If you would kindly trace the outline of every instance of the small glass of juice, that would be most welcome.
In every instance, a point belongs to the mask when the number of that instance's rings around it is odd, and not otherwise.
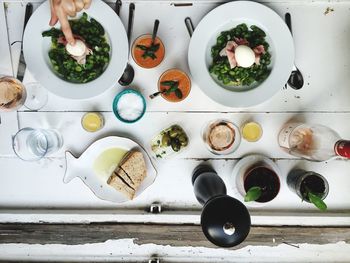
[[[102,114],[95,112],[88,112],[83,115],[81,122],[82,126],[86,131],[91,132],[95,132],[103,128],[104,124],[104,119],[102,115]]]
[[[179,102],[185,99],[189,94],[191,90],[191,81],[187,74],[181,70],[177,69],[169,69],[162,74],[159,79],[158,84],[158,89],[160,93],[162,91],[161,96],[168,101],[173,102]]]
[[[146,34],[137,38],[134,42],[131,49],[132,56],[136,64],[143,68],[149,69],[157,66],[163,61],[165,54],[165,48],[163,43],[159,37],[156,37],[154,42],[152,43],[152,34]]]
[[[246,141],[250,142],[254,142],[258,141],[261,137],[263,132],[262,127],[256,122],[248,122],[244,124],[241,129],[242,136]]]

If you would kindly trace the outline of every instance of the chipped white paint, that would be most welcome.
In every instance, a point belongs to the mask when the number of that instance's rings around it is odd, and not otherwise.
[[[308,262],[312,263],[331,262],[350,262],[350,245],[343,242],[339,242],[334,244],[319,245],[299,244],[283,244],[276,246],[249,246],[235,250],[230,250],[219,248],[189,247],[178,247],[150,244],[136,245],[133,239],[125,239],[121,240],[109,240],[103,243],[99,243],[79,245],[65,245],[57,244],[53,245],[27,244],[0,244],[0,260],[26,260],[29,258],[34,261],[57,261],[55,260],[76,261],[91,260],[95,262],[134,262],[138,260],[147,260],[153,255],[168,262],[233,262],[237,263],[250,262]]]

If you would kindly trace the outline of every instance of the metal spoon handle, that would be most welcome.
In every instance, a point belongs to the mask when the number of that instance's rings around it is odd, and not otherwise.
[[[160,91],[155,93],[154,93],[149,96],[150,99],[153,99],[163,93],[165,91]]]
[[[129,45],[130,43],[131,37],[133,25],[134,17],[135,5],[134,3],[130,3],[129,6],[129,12],[128,23],[127,36],[129,41]]]
[[[116,0],[115,7],[115,12],[119,17],[121,7],[122,5],[122,1],[120,0]]]
[[[159,25],[159,21],[157,18],[154,23],[153,31],[152,36],[152,42],[153,44],[156,38]]]
[[[194,31],[194,27],[192,21],[190,17],[186,17],[185,20],[185,24],[188,32],[190,36],[191,38],[192,36]]]
[[[292,35],[292,30],[291,17],[290,13],[286,13],[285,16],[285,21]]]
[[[31,3],[27,3],[25,11],[25,15],[24,22],[23,33],[25,29],[30,17],[31,17],[31,16],[33,12],[33,5]]]

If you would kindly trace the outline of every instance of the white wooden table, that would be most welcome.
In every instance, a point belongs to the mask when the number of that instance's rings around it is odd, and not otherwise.
[[[159,35],[167,49],[166,57],[160,66],[152,70],[145,70],[130,61],[137,73],[131,87],[138,89],[147,97],[147,113],[137,124],[123,124],[114,117],[111,107],[114,96],[123,88],[117,85],[99,96],[88,100],[76,101],[61,98],[50,93],[47,105],[38,112],[30,112],[23,108],[12,114],[2,113],[0,127],[0,222],[46,222],[55,223],[108,222],[199,223],[200,206],[194,196],[191,183],[191,170],[204,161],[210,163],[227,184],[228,194],[232,194],[233,178],[231,172],[237,160],[248,153],[261,153],[273,158],[282,171],[281,192],[275,200],[263,208],[250,208],[253,225],[301,225],[350,226],[350,161],[338,159],[329,162],[315,163],[294,158],[282,151],[277,144],[277,135],[282,125],[290,119],[323,124],[332,127],[344,138],[350,138],[350,51],[349,47],[350,31],[350,1],[262,1],[283,17],[286,12],[291,12],[296,53],[296,64],[303,73],[306,85],[300,90],[282,89],[272,98],[259,106],[248,108],[230,108],[217,104],[205,95],[194,82],[189,98],[180,103],[170,103],[160,98],[150,101],[147,96],[156,90],[157,81],[161,73],[167,69],[177,67],[189,72],[187,61],[187,50],[190,39],[184,24],[185,17],[190,16],[196,26],[204,15],[220,3],[209,1],[194,1],[192,6],[176,6],[173,1],[144,1],[134,1],[136,8],[132,39],[146,32],[151,32],[154,19],[160,19]],[[78,156],[94,141],[107,135],[125,135],[148,147],[152,136],[171,123],[179,123],[190,135],[190,146],[188,150],[165,162],[155,163],[159,172],[157,181],[135,200],[121,205],[100,200],[77,178],[65,185],[62,180],[65,169],[64,151],[69,150]],[[200,131],[206,120],[227,117],[239,126],[247,120],[255,120],[261,124],[264,132],[261,140],[255,143],[242,142],[238,150],[227,156],[215,156],[207,151],[200,137]],[[64,137],[64,147],[53,156],[37,162],[24,162],[15,157],[9,143],[10,136],[23,127],[57,128]],[[9,74],[17,72],[20,44],[8,45],[21,39],[23,19],[26,1],[0,1],[0,71]],[[330,183],[330,191],[326,200],[330,211],[323,215],[306,203],[301,203],[297,196],[290,192],[285,182],[286,175],[295,165],[321,173]],[[81,116],[87,111],[100,111],[105,117],[106,125],[100,132],[86,133],[80,125]],[[158,202],[165,208],[165,212],[157,215],[144,212],[153,202]],[[121,20],[126,26],[129,1],[122,1]],[[28,71],[23,82],[27,83],[33,80]],[[35,8],[43,1],[32,1]],[[327,7],[334,8],[332,12],[325,14]],[[0,246],[0,252],[12,251]],[[213,253],[209,251],[200,252],[195,253]],[[344,247],[338,246],[340,252]]]

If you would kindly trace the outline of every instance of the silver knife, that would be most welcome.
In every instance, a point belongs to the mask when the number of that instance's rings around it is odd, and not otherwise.
[[[22,83],[24,75],[26,67],[26,64],[24,59],[23,50],[23,37],[22,35],[21,48],[19,63],[17,73],[17,79],[21,81]],[[31,3],[27,3],[25,11],[24,25],[23,28],[23,36],[24,34],[25,28],[29,19],[32,14],[33,10],[33,6]]]

